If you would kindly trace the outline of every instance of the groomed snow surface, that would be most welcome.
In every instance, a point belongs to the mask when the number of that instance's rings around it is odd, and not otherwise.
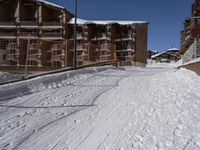
[[[188,70],[184,69],[177,70],[172,67],[159,67],[139,68],[129,67],[117,68],[109,67],[91,68],[75,71],[42,77],[23,82],[8,85],[0,86],[0,149],[3,150],[133,150],[137,149],[144,150],[200,150],[200,77]]]

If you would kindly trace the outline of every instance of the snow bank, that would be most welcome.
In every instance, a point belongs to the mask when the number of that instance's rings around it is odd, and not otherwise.
[[[188,65],[196,63],[199,63],[200,61],[200,57],[195,59],[194,59],[182,65]]]
[[[35,86],[44,81],[48,84],[55,79],[56,86],[60,85],[63,86],[61,81],[64,79],[66,84],[70,84],[75,78],[79,81],[72,85],[55,89],[47,89],[41,92],[24,96],[0,103],[0,149],[13,150],[13,149],[22,150],[54,150],[68,149],[73,150],[102,150],[106,149],[111,150],[178,150],[196,150],[200,148],[200,106],[200,77],[191,71],[184,69],[179,70],[164,68],[146,68],[124,67],[117,69],[111,67],[103,68],[91,68],[43,77],[25,82],[30,86],[30,82],[36,82]],[[26,83],[22,82],[17,84],[18,87]],[[66,75],[71,73],[70,78]],[[4,88],[0,87],[0,91]]]
[[[156,63],[154,64],[147,64],[146,67],[149,68],[177,68],[178,64],[176,63]]]
[[[106,70],[106,69],[115,68],[111,66],[104,67],[94,67],[88,68],[72,71],[50,75],[47,75],[39,77],[26,81],[22,81],[20,82],[7,85],[4,85],[0,86],[0,101],[4,101],[12,98],[19,97],[23,95],[34,93],[42,91],[46,89],[54,89],[60,87],[61,87],[66,84],[70,84],[78,80],[83,80],[81,79],[87,78],[91,76],[95,73]]]
[[[19,75],[6,72],[0,72],[0,82],[5,82],[10,80],[17,79],[21,78],[21,76]]]

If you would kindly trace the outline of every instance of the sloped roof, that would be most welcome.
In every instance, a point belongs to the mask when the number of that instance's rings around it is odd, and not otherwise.
[[[174,55],[169,53],[166,51],[164,52],[163,52],[156,54],[152,56],[151,57],[151,58],[155,58],[163,54],[167,54],[175,57],[178,57]]]

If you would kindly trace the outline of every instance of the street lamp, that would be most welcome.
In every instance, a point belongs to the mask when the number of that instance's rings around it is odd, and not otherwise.
[[[76,52],[77,54],[76,40],[77,36],[76,31],[77,33],[77,0],[73,0],[75,1],[74,4],[74,12],[75,16],[74,20],[75,18],[74,25],[74,46],[73,61],[73,68],[76,69],[77,65]]]

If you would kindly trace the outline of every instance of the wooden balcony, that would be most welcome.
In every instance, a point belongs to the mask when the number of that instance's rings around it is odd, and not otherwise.
[[[45,21],[41,24],[44,26],[62,26],[64,24],[57,21]]]
[[[29,37],[30,34],[31,38],[36,37],[38,37],[38,33],[36,32],[20,32],[19,31],[18,36],[23,37]]]
[[[106,36],[97,36],[99,37],[95,37],[91,40],[96,41],[109,41],[110,39],[110,37]]]
[[[78,55],[77,57],[77,61],[80,62],[86,61],[87,57],[87,55]]]
[[[108,44],[105,44],[101,45],[97,48],[96,47],[96,51],[110,51],[110,45]]]
[[[65,36],[61,33],[57,32],[49,32],[47,33],[41,33],[39,34],[41,38],[42,37],[63,37]]]
[[[14,53],[15,54],[7,54],[6,57],[6,61],[11,61],[9,60],[16,61],[18,60],[18,54]]]
[[[12,29],[16,28],[16,23],[13,21],[0,21],[0,27],[3,28],[8,29]]]
[[[18,49],[17,44],[18,43],[9,43],[6,48],[6,50],[14,50]]]
[[[85,35],[79,33],[76,35],[76,39],[79,40],[87,40],[87,34],[83,34]],[[70,40],[74,40],[74,36],[72,35],[70,38]]]
[[[103,55],[99,56],[96,60],[97,61],[106,61],[111,60],[111,55]]]
[[[7,26],[11,25],[13,25],[17,24],[13,21],[0,21],[0,26],[3,25],[9,25]]]
[[[29,54],[28,59],[29,61],[34,60],[40,60],[41,58],[41,54]]]
[[[38,43],[33,43],[31,44],[30,45],[29,49],[30,51],[33,50],[37,50],[41,47],[40,46]]]
[[[20,23],[20,26],[38,26],[38,22],[36,21],[20,21],[19,25]]]
[[[63,62],[64,60],[64,55],[52,55],[51,57],[51,61]]]
[[[133,40],[135,39],[131,36],[133,35],[127,34],[125,35],[121,35],[116,37],[115,41],[117,42],[124,41],[128,41]]]
[[[133,61],[134,56],[130,55],[128,55],[124,57],[125,59],[125,61],[129,62]]]
[[[134,56],[132,55],[126,55],[124,56],[117,56],[117,59],[121,61],[130,62],[132,62],[134,60]]]
[[[87,44],[77,44],[76,48],[78,52],[79,51],[87,51]],[[74,49],[73,45],[71,45],[70,50],[73,51],[74,51]]]
[[[45,30],[46,29],[62,29],[64,26],[64,24],[56,21],[45,21],[44,23],[43,21],[41,28]]]
[[[7,38],[15,38],[16,37],[16,33],[14,32],[0,32],[0,37]]]
[[[51,51],[59,51],[63,50],[63,44],[53,44],[51,48]]]

